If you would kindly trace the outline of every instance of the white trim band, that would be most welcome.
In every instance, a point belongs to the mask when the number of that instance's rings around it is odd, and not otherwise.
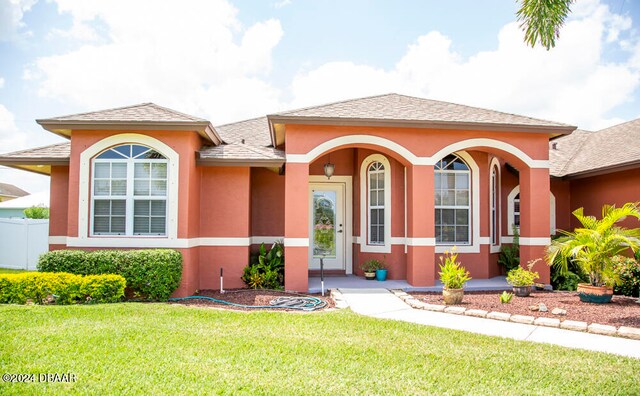
[[[547,237],[522,237],[522,235],[519,239],[519,243],[522,247],[522,245],[527,246],[546,246],[550,245],[551,241],[551,238]]]
[[[287,247],[309,247],[309,238],[284,238],[284,246]]]

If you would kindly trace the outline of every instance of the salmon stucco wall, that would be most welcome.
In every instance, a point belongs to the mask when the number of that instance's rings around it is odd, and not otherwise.
[[[250,179],[251,187],[251,236],[266,236],[282,238],[284,235],[284,197],[285,177],[271,170],[263,168],[251,168],[251,175]]]
[[[67,236],[68,216],[69,179],[69,166],[52,166],[50,180],[50,208],[49,231],[49,236]]]
[[[640,169],[633,169],[624,171],[602,175],[579,179],[570,180],[571,198],[571,209],[574,210],[583,206],[585,214],[600,217],[603,204],[614,204],[618,207],[628,202],[636,202],[640,201]],[[621,223],[623,226],[637,228],[640,224],[636,219],[628,218]],[[579,224],[575,217],[571,216],[571,227],[575,229]]]

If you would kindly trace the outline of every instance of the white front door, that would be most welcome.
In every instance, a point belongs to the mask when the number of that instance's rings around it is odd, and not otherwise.
[[[324,264],[324,269],[331,270],[345,270],[345,203],[345,183],[337,183],[328,182],[324,183],[310,183],[309,188],[309,217],[310,221],[309,228],[310,243],[309,254],[309,269],[315,270],[320,269],[320,261],[322,257]]]

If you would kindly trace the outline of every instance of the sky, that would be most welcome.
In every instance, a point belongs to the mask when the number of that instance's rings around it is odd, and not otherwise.
[[[348,0],[0,0],[0,153],[61,142],[61,138],[42,129],[36,119],[150,102],[208,119],[214,126],[294,108],[392,92],[453,102],[563,122],[588,130],[596,130],[640,117],[640,0],[577,0],[554,49],[526,46],[515,15],[519,4],[514,0]],[[32,193],[48,189],[49,178],[0,166],[0,182],[12,183]]]

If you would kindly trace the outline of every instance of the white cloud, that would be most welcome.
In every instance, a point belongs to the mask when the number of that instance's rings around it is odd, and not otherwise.
[[[15,117],[4,105],[0,104],[0,153],[18,150],[27,147],[27,134],[20,132],[15,122]]]
[[[21,34],[29,34],[29,32],[21,32],[25,25],[22,21],[24,13],[30,10],[37,0],[0,0],[0,41],[9,41],[19,38]]]
[[[151,101],[187,112],[208,116],[214,122],[230,121],[229,114],[242,117],[257,114],[267,109],[268,104],[257,102],[255,97],[271,98],[274,90],[258,79],[268,75],[271,69],[272,50],[279,42],[283,33],[278,20],[266,20],[244,28],[236,17],[237,10],[224,0],[194,0],[174,2],[104,0],[92,3],[57,0],[59,12],[72,14],[74,24],[66,34],[73,35],[78,26],[82,26],[82,36],[90,41],[97,36],[106,43],[87,43],[68,53],[40,58],[22,74],[39,83],[40,96],[61,99],[88,110]],[[105,28],[105,34],[97,30],[89,32],[95,21]],[[250,92],[245,89],[252,85],[262,92]],[[252,108],[243,104],[253,102]],[[237,90],[230,82],[238,84]]]
[[[4,86],[5,81],[3,77],[2,79],[0,76],[0,88],[3,88]]]
[[[282,0],[278,1],[277,0],[274,4],[273,2],[273,7],[278,8],[282,8],[291,4],[292,2],[292,0]]]
[[[631,19],[612,13],[597,1],[584,1],[563,29],[557,47],[549,51],[540,48],[532,49],[523,44],[522,33],[515,22],[508,24],[499,31],[497,49],[480,52],[465,59],[451,49],[452,40],[438,32],[432,32],[418,38],[391,70],[385,70],[347,62],[332,62],[298,74],[292,82],[295,105],[318,103],[318,98],[332,100],[392,91],[506,111],[575,124],[583,128],[595,128],[611,125],[620,119],[607,117],[608,112],[631,100],[640,85],[640,44],[630,45],[615,42],[623,32],[631,43],[638,43],[639,39],[631,29]],[[607,46],[616,46],[629,56],[626,61],[616,63],[604,60],[603,53]]]

